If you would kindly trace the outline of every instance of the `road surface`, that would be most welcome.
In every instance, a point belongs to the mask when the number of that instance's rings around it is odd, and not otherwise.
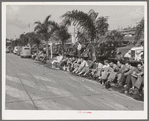
[[[18,56],[11,53],[7,53],[6,56],[6,101],[5,106],[6,110],[143,110],[143,102],[132,99],[132,98],[111,89],[106,89],[100,84],[94,81],[77,76],[73,75],[68,72],[49,68],[45,65],[38,61],[33,60],[28,58],[21,58]]]

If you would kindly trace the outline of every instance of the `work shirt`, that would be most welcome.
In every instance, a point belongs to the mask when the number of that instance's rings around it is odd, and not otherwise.
[[[63,56],[57,56],[57,61],[60,62],[63,58]]]
[[[138,69],[132,66],[131,66],[128,72],[125,73],[125,75],[127,75],[131,74],[135,71],[138,71]]]
[[[127,67],[125,65],[121,65],[121,67],[119,69],[118,73],[123,73],[129,71]]]
[[[107,65],[103,65],[102,69],[103,68],[107,68],[111,66],[108,64]]]
[[[142,67],[141,70],[137,69],[136,71],[135,69],[136,74],[138,74],[142,72],[141,76],[145,75],[144,74],[144,67]]]
[[[119,67],[115,64],[114,63],[112,68],[115,69],[113,70],[117,72],[119,69]]]
[[[81,50],[82,46],[79,42],[77,49],[80,50]]]
[[[83,66],[88,66],[87,61],[83,60],[83,61],[80,66],[85,67]]]
[[[103,64],[102,63],[98,63],[98,68],[103,68]]]

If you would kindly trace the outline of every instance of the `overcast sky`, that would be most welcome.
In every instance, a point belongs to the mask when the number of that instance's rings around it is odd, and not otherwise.
[[[15,38],[15,36],[18,38],[20,34],[25,33],[23,32],[27,33],[29,31],[28,26],[29,23],[30,25],[30,31],[33,31],[35,26],[34,23],[35,21],[39,21],[43,22],[45,18],[49,15],[52,15],[51,20],[53,20],[59,23],[61,20],[60,21],[60,16],[67,12],[75,9],[80,10],[87,13],[90,9],[94,9],[96,13],[97,12],[100,14],[97,16],[109,16],[108,22],[109,24],[109,30],[120,28],[122,27],[135,26],[137,22],[139,22],[144,16],[144,7],[142,6],[123,6],[97,5],[90,5],[86,6],[80,5],[7,5],[6,8],[6,37],[9,38]],[[71,29],[68,30],[71,32]]]

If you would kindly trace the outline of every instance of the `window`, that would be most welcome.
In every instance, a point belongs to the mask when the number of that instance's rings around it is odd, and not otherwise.
[[[131,57],[135,57],[135,50],[131,50]]]

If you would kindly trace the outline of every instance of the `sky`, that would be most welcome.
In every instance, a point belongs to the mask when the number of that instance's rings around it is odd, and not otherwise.
[[[19,38],[20,34],[29,32],[34,31],[35,24],[34,23],[34,22],[39,21],[43,22],[48,15],[52,15],[50,19],[60,23],[61,19],[60,16],[67,12],[68,11],[77,10],[75,9],[82,11],[86,13],[91,9],[95,10],[94,11],[99,13],[98,16],[98,17],[103,16],[108,16],[109,30],[111,30],[119,28],[124,28],[129,26],[131,27],[136,26],[136,25],[144,16],[144,6],[134,5],[136,6],[128,5],[123,6],[121,5],[83,5],[79,4],[81,5],[7,5],[6,8],[6,37],[9,39],[14,38],[12,39]],[[70,34],[72,31],[71,27],[69,30]],[[28,25],[28,24],[30,24],[30,31]]]

